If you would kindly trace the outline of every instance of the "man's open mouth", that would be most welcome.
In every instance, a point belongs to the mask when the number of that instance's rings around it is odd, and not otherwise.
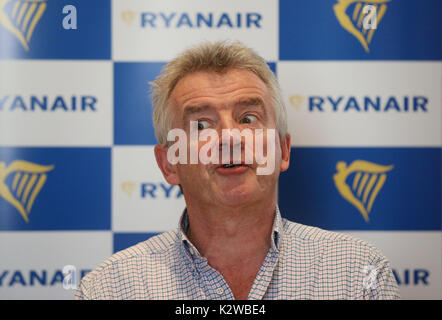
[[[225,164],[221,166],[224,168],[231,168],[239,166],[243,166],[243,164]]]
[[[221,164],[217,166],[217,169],[230,169],[239,168],[243,167],[243,168],[247,167],[251,167],[250,166],[244,163],[229,163],[225,164]]]

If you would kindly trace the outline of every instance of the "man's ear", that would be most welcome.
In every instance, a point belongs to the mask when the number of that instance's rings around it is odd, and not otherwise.
[[[158,165],[163,174],[164,177],[169,184],[174,185],[178,185],[181,183],[177,174],[176,167],[169,162],[167,158],[167,155],[168,147],[157,144],[154,148],[155,157]]]
[[[286,171],[289,167],[290,159],[290,154],[291,148],[290,141],[291,139],[290,134],[286,134],[286,136],[285,137],[281,139],[280,143],[281,149],[281,158],[282,156],[280,172],[281,171],[282,172]]]

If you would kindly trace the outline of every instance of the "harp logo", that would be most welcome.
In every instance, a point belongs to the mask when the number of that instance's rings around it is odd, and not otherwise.
[[[135,21],[136,15],[137,14],[133,11],[128,10],[121,13],[121,16],[124,22],[125,22],[130,26],[132,26],[134,21]]]
[[[387,173],[395,167],[392,165],[387,166],[377,164],[362,160],[356,160],[347,166],[346,162],[341,161],[336,164],[337,173],[333,177],[335,185],[342,197],[358,209],[366,222],[369,222],[369,214],[372,208],[374,202],[378,194],[382,188],[387,178]],[[346,184],[349,179],[350,183]]]
[[[29,43],[35,28],[42,16],[47,6],[46,0],[27,0],[21,1],[15,0],[0,0],[0,24],[15,36],[20,42],[26,51],[29,51]]]
[[[30,222],[28,217],[34,202],[38,194],[46,182],[47,176],[47,172],[51,171],[54,167],[54,165],[44,166],[21,160],[13,161],[7,168],[5,162],[0,162],[0,198],[2,198],[14,206],[19,212],[25,221]],[[9,180],[11,185],[7,186],[7,179],[9,175],[13,178]]]
[[[343,28],[355,37],[361,44],[367,53],[369,53],[369,45],[372,40],[374,32],[375,32],[378,25],[385,14],[389,0],[339,0],[333,7],[337,19]]]
[[[125,181],[127,182],[123,182],[121,185],[122,190],[129,196],[131,197],[136,187],[136,183],[132,181]]]
[[[289,100],[290,104],[298,110],[300,109],[305,99],[305,96],[299,95],[300,94],[290,95]]]

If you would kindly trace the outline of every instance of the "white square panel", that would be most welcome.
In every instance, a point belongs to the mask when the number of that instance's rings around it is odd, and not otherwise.
[[[53,300],[66,299],[73,299],[75,292],[74,285],[69,290],[63,287],[64,276],[63,271],[65,266],[70,265],[76,268],[76,282],[72,279],[71,284],[78,284],[82,275],[94,269],[104,260],[112,254],[112,237],[111,232],[0,232],[0,299],[49,299]]]
[[[147,0],[131,0],[129,1],[112,1],[112,7],[113,59],[119,61],[167,61],[173,58],[186,47],[197,44],[205,40],[213,41],[226,39],[231,40],[239,40],[254,49],[267,60],[274,61],[278,58],[278,1],[274,0],[259,1],[249,0],[238,1],[234,0],[215,1],[197,0],[165,0],[159,1]]]
[[[441,66],[440,62],[352,61],[288,61],[277,63],[277,73],[283,92],[288,114],[288,124],[293,146],[441,146],[441,95],[440,82]]]
[[[113,148],[112,153],[112,230],[118,232],[159,232],[174,229],[178,226],[179,218],[185,207],[184,197],[182,196],[178,186],[174,186],[167,183],[157,165],[154,154],[154,146],[118,146]]]
[[[397,231],[344,231],[366,241],[376,246],[388,259],[399,281],[399,288],[402,299],[412,300],[417,299],[442,299],[442,233],[439,231],[409,232]]]
[[[113,64],[109,61],[62,61],[25,60],[21,61],[0,61],[0,145],[13,146],[108,146],[112,144],[113,138]]]

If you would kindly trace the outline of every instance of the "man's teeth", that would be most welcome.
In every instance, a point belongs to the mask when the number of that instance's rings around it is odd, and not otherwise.
[[[230,168],[241,165],[242,164],[225,164],[224,163],[223,168]]]

